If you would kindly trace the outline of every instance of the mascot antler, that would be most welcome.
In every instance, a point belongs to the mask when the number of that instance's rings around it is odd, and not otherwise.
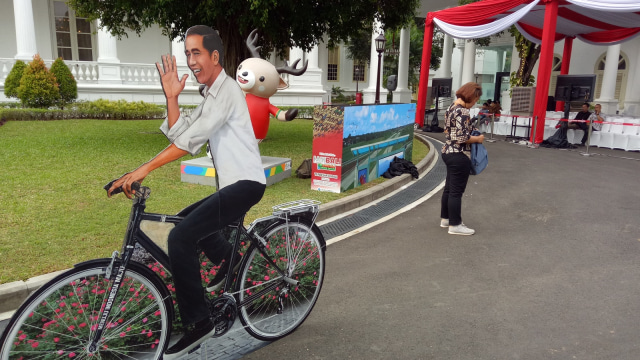
[[[259,46],[256,46],[258,37],[257,30],[258,29],[254,29],[247,38],[246,43],[248,49],[251,54],[252,57],[256,58],[260,58],[260,55],[259,50],[263,47]]]
[[[308,60],[305,60],[304,65],[301,69],[296,69],[297,64],[301,61],[298,59],[293,62],[292,66],[288,66],[288,62],[285,63],[287,64],[283,67],[276,68],[276,69],[279,74],[286,73],[291,74],[295,76],[297,76],[301,75],[307,70]]]

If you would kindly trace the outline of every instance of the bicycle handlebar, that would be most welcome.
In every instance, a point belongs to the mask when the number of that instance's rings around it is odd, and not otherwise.
[[[139,182],[135,182],[133,183],[132,184],[131,189],[137,192],[140,189],[141,185]],[[107,192],[107,194],[109,190],[113,184],[118,179],[114,179],[103,187]],[[122,187],[118,187],[112,192],[112,196],[113,195],[123,192],[123,191]]]

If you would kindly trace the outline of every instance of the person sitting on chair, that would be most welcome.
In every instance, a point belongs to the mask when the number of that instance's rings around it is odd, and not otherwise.
[[[588,126],[586,122],[579,122],[571,121],[567,124],[569,129],[579,129],[583,130],[584,134],[581,141],[581,145],[584,146],[587,140],[588,134]],[[586,102],[582,104],[582,111],[578,112],[573,120],[588,120],[591,115],[589,111],[590,104]]]
[[[590,115],[589,119],[592,123],[592,130],[595,131],[600,131],[602,127],[602,122],[604,122],[606,118],[606,115],[601,112],[601,104],[596,104],[595,107],[595,112]]]

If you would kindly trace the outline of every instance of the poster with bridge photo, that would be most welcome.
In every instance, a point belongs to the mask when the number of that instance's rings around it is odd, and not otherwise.
[[[328,105],[316,106],[314,113],[313,159],[311,189],[321,191],[342,192],[367,183],[381,176],[388,168],[394,157],[404,158],[411,161],[412,157],[413,132],[416,107],[415,104],[385,104],[381,105]]]

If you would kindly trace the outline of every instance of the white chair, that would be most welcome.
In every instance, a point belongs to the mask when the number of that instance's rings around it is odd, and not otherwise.
[[[632,123],[637,124],[634,126],[628,126],[629,133],[628,134],[628,139],[625,150],[628,151],[640,151],[640,118],[635,118],[637,119],[632,119]],[[634,132],[634,128],[635,130],[635,135]]]
[[[601,134],[610,132],[611,124],[602,124],[601,130],[597,131],[592,131],[590,142],[591,147],[592,146],[596,146],[600,147],[601,141]]]
[[[626,150],[628,141],[630,135],[634,135],[638,133],[637,132],[636,126],[632,125],[623,125],[622,134],[614,133],[613,140],[613,148]],[[635,119],[628,117],[622,117],[621,122],[628,124],[635,124]]]
[[[562,115],[555,112],[553,112],[549,111],[548,113],[547,111],[547,119],[546,117],[545,122],[544,133],[543,138],[546,139],[552,135],[557,131],[556,126],[559,122],[559,120],[562,116]]]
[[[580,129],[567,129],[567,141],[571,144],[580,144],[584,133],[584,131]]]
[[[511,130],[512,118],[513,117],[508,114],[501,114],[500,116],[495,118],[494,127],[494,134],[499,135],[511,135]]]
[[[624,118],[620,117],[610,119],[606,119],[609,121],[615,122],[615,124],[611,124],[610,131],[608,132],[603,132],[600,137],[599,147],[609,148],[613,149],[615,144],[614,142],[614,138],[616,134],[620,135],[623,134],[623,130],[624,126],[622,124]],[[620,137],[616,138],[620,140]]]

